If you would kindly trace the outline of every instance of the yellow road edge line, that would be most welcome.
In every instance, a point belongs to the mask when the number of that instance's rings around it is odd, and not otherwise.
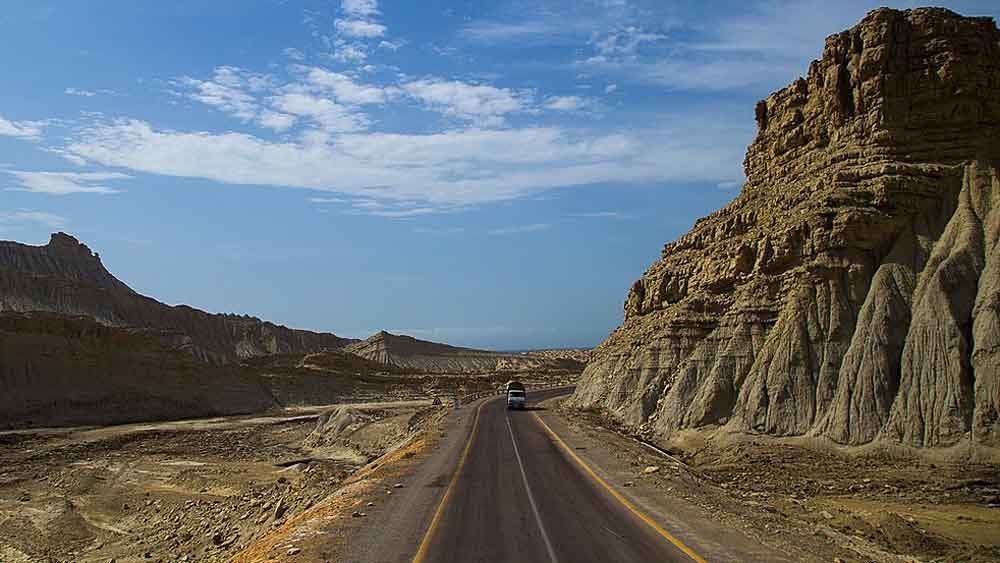
[[[597,474],[545,423],[537,413],[533,413],[535,418],[561,447],[585,472],[589,477],[605,489],[618,501],[630,511],[668,541],[697,563],[706,563],[708,562],[680,540],[665,529],[638,508]]]
[[[483,401],[477,408],[473,426],[455,471],[433,517],[430,525],[422,540],[417,552],[413,559],[413,563],[422,563],[426,557],[432,540],[449,499],[454,489],[465,464],[477,431],[480,414],[483,407],[486,403],[491,402],[494,398]]]

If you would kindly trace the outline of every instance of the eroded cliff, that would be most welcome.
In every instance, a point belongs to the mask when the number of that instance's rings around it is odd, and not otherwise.
[[[44,311],[89,316],[108,326],[148,328],[175,333],[175,344],[201,359],[216,363],[227,363],[265,354],[314,352],[341,347],[354,341],[331,334],[291,329],[247,316],[211,314],[186,306],[169,306],[135,292],[106,270],[97,254],[70,235],[56,232],[46,246],[32,246],[6,241],[0,242],[0,311]]]
[[[965,18],[944,9],[878,10],[869,13],[856,27],[828,38],[821,60],[812,62],[807,75],[756,105],[758,132],[744,160],[747,180],[739,196],[727,207],[697,222],[689,233],[664,247],[662,257],[633,285],[625,303],[625,321],[593,354],[573,400],[577,406],[602,409],[636,430],[667,438],[678,430],[723,425],[732,430],[784,436],[818,434],[848,445],[886,439],[918,446],[947,446],[969,437],[978,442],[1000,446],[1000,170],[1000,33],[991,18]]]

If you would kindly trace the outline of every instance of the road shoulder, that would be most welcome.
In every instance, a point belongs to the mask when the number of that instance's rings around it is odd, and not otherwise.
[[[709,496],[707,489],[714,487],[689,471],[684,464],[661,455],[616,432],[587,424],[557,409],[561,398],[544,402],[537,414],[584,463],[617,492],[701,556],[710,561],[821,561],[807,551],[786,543],[769,541],[745,528],[735,519],[726,517],[724,507],[704,502]]]
[[[443,484],[454,470],[461,450],[468,438],[479,401],[456,409],[444,410],[420,432],[351,476],[321,503],[286,523],[244,550],[233,559],[234,563],[280,562],[317,563],[332,561],[409,561],[430,520],[444,490]]]

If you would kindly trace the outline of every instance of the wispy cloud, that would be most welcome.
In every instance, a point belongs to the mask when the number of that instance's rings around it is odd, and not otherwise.
[[[601,211],[599,212],[590,212],[569,214],[570,217],[581,218],[594,218],[617,219],[621,220],[630,219],[634,219],[633,215],[628,214],[616,211]]]
[[[306,56],[300,49],[290,47],[283,50],[282,53],[288,58],[297,61],[304,61],[306,58]]]
[[[64,195],[80,193],[103,194],[112,194],[117,193],[121,190],[103,185],[104,182],[128,179],[132,176],[120,173],[92,172],[79,173],[57,172],[44,172],[8,170],[3,171],[15,177],[21,187],[6,189],[14,191],[23,191],[53,195]]]
[[[483,126],[495,126],[502,125],[507,114],[525,111],[531,105],[530,94],[483,84],[472,84],[460,81],[429,78],[410,82],[402,85],[402,90],[425,104],[429,109]]]
[[[548,98],[543,106],[547,109],[557,111],[575,111],[583,109],[589,105],[588,101],[578,96],[555,96]]]
[[[97,95],[97,92],[70,87],[64,90],[64,94],[69,95],[83,97],[93,97]]]
[[[377,0],[342,0],[341,4],[341,8],[346,15],[357,17],[372,17],[378,15],[379,13]]]
[[[202,178],[233,184],[266,185],[306,188],[390,202],[424,202],[434,207],[471,205],[519,198],[552,188],[613,182],[622,183],[690,180],[720,182],[739,176],[743,147],[754,129],[751,120],[739,120],[714,108],[712,115],[695,114],[650,120],[648,128],[616,134],[548,127],[501,129],[465,128],[426,134],[408,134],[361,131],[331,135],[304,135],[300,141],[274,141],[242,133],[183,132],[157,129],[139,120],[98,122],[81,130],[62,150],[66,156],[82,162],[163,175]],[[325,119],[307,105],[289,108],[315,119]]]
[[[352,19],[348,20],[343,19],[339,19],[335,21],[335,29],[345,36],[359,38],[373,38],[382,37],[386,31],[386,26],[370,21]]]
[[[528,233],[546,230],[552,227],[552,224],[548,223],[535,223],[533,224],[513,226],[495,229],[487,231],[489,235],[498,235],[496,236]]]
[[[11,122],[0,116],[0,136],[16,137],[28,140],[39,140],[41,137],[41,123],[32,121]]]
[[[462,227],[444,227],[440,228],[430,227],[419,227],[413,229],[413,232],[418,234],[441,235],[455,235],[464,233],[466,229]]]
[[[0,211],[0,226],[5,225],[28,222],[40,224],[53,229],[62,229],[68,224],[68,220],[61,216],[55,214],[30,210],[21,209],[13,211]]]

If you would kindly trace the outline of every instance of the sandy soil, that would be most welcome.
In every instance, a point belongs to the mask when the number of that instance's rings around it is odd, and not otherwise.
[[[564,426],[596,446],[590,454],[609,467],[617,467],[625,480],[619,484],[664,502],[676,501],[702,508],[710,517],[742,531],[794,560],[835,561],[1000,561],[1000,467],[994,464],[931,458],[926,454],[878,449],[848,451],[789,440],[739,436],[689,436],[684,447],[668,450],[668,458],[620,433],[603,416],[558,408]]]
[[[326,440],[306,440],[317,427],[317,414],[298,412],[273,415],[98,428],[0,432],[0,561],[7,563],[35,562],[228,561],[234,554],[321,502],[353,472],[410,434],[426,418],[429,407],[422,403],[355,405],[361,422]]]

